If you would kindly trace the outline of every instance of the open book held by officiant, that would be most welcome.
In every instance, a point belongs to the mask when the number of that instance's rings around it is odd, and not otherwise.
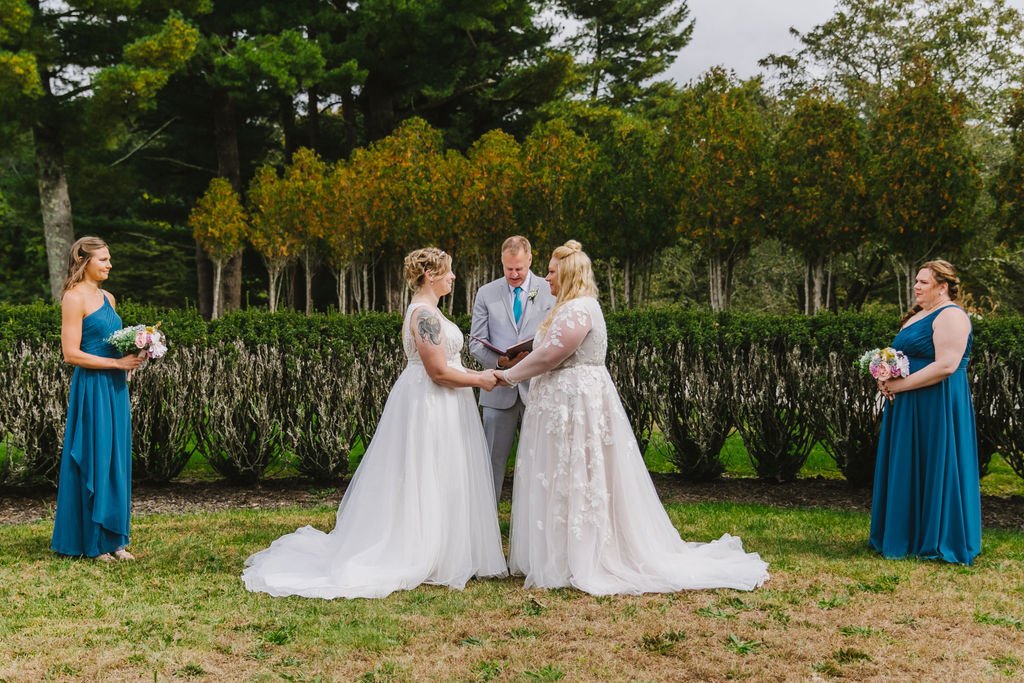
[[[530,352],[533,348],[533,339],[519,342],[507,349],[502,349],[497,347],[485,340],[470,334],[470,337],[484,346],[500,355],[509,358],[513,358],[519,354],[525,352]]]

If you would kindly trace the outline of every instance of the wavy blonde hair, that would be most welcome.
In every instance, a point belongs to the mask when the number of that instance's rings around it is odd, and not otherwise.
[[[546,332],[559,308],[567,302],[585,296],[597,297],[598,290],[593,272],[592,262],[589,257],[582,249],[582,245],[577,240],[570,240],[553,251],[552,258],[558,261],[557,281],[559,290],[555,304],[547,317],[538,328],[541,333]]]
[[[404,273],[407,284],[411,290],[415,291],[424,284],[428,274],[440,275],[448,272],[451,268],[451,256],[439,248],[428,247],[412,251],[404,258]]]
[[[109,246],[102,239],[92,236],[84,236],[75,241],[70,248],[68,256],[67,274],[63,285],[62,294],[84,280],[84,273],[87,265],[96,252]]]

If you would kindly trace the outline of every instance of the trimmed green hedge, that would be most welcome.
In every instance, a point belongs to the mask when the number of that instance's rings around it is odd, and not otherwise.
[[[665,308],[608,313],[609,344],[655,346],[677,342],[712,353],[720,349],[747,351],[755,347],[781,352],[797,347],[806,352],[834,352],[853,358],[869,348],[887,345],[896,334],[898,321],[893,317],[849,312],[811,317],[722,313]],[[216,321],[204,321],[195,309],[165,309],[126,302],[119,305],[119,312],[126,325],[159,321],[172,344],[203,347],[238,341],[251,348],[260,345],[282,346],[296,352],[345,347],[398,338],[402,322],[400,314],[374,312],[351,315],[323,314],[306,315],[293,311],[270,313],[262,309],[230,312]],[[21,306],[0,305],[0,350],[7,350],[18,342],[59,342],[60,314],[56,305],[36,304]],[[1008,359],[1024,360],[1024,316],[997,316],[974,320],[975,352],[986,351]],[[454,320],[465,331],[469,329],[470,317],[463,315]]]
[[[307,476],[329,480],[344,475],[349,453],[372,436],[390,389],[404,365],[400,314],[370,313],[347,316],[254,310],[229,313],[213,323],[202,320],[195,310],[167,310],[124,303],[119,309],[125,324],[161,322],[170,342],[169,357],[135,377],[132,394],[135,474],[156,482],[175,478],[195,451],[227,478],[256,482],[288,457]],[[783,481],[796,477],[811,445],[820,442],[853,485],[871,481],[880,414],[877,393],[853,362],[866,349],[889,344],[897,329],[895,317],[848,313],[813,317],[723,314],[663,308],[609,314],[609,368],[642,450],[657,430],[670,450],[666,454],[685,478],[700,480],[721,474],[720,448],[730,431],[739,431],[758,477]],[[0,487],[54,480],[62,436],[69,368],[60,362],[58,307],[38,304],[0,309]],[[1024,317],[978,319],[971,373],[983,473],[993,452],[1001,452],[1016,472],[1024,477],[1024,427],[1017,404],[1024,387]],[[455,322],[468,331],[470,318],[460,315]]]

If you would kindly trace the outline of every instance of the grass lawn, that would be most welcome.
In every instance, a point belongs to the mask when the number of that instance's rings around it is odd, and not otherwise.
[[[712,503],[668,506],[673,521],[688,540],[707,540],[729,530],[771,563],[772,580],[752,594],[726,590],[597,599],[573,590],[525,591],[517,579],[474,581],[462,593],[428,585],[381,600],[316,600],[246,593],[238,577],[245,557],[305,523],[327,530],[333,526],[334,506],[267,511],[243,510],[203,514],[141,516],[134,519],[133,546],[139,561],[112,565],[56,558],[48,551],[50,523],[0,525],[0,680],[401,681],[493,681],[874,680],[1004,680],[1024,675],[1024,534],[986,529],[983,554],[972,568],[930,562],[882,560],[866,549],[868,517],[862,513]],[[502,509],[503,531],[507,533],[508,505]]]

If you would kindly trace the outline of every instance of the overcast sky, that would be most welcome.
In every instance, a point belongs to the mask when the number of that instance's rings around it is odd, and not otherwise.
[[[680,52],[680,56],[667,75],[681,85],[698,77],[711,66],[720,65],[735,70],[739,77],[747,78],[759,73],[758,60],[771,53],[787,53],[797,48],[797,43],[788,32],[791,25],[804,32],[827,20],[834,13],[834,2],[830,0],[689,0],[690,16],[696,22],[691,42]],[[1024,10],[1024,0],[1012,0],[1009,4]]]

